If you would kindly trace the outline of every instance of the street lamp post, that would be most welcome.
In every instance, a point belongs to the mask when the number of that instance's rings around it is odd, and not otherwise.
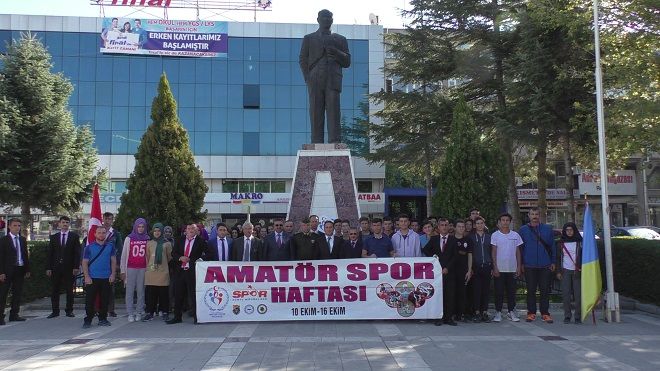
[[[607,288],[605,313],[608,322],[612,323],[612,312],[615,312],[615,321],[620,323],[620,311],[618,294],[614,290],[610,221],[610,212],[608,190],[607,162],[606,155],[603,99],[602,75],[601,66],[599,28],[598,0],[593,0],[594,31],[595,43],[595,74],[597,101],[597,117],[600,167],[601,199],[603,223],[603,235],[605,251],[606,275]]]

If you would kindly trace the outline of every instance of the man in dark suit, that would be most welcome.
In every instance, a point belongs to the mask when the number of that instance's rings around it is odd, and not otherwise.
[[[8,221],[9,227],[9,233],[0,239],[0,325],[5,325],[4,314],[7,297],[10,289],[12,290],[11,310],[10,311],[9,321],[25,321],[25,319],[19,316],[20,304],[24,279],[30,277],[30,266],[26,239],[22,236],[20,236],[21,222],[19,218],[13,218]]]
[[[430,257],[436,255],[442,267],[443,289],[443,318],[436,320],[435,325],[440,326],[444,323],[453,326],[457,325],[452,317],[454,308],[455,286],[453,269],[457,254],[455,250],[456,243],[454,236],[450,236],[448,231],[449,225],[448,219],[444,218],[439,218],[437,227],[438,235],[432,236],[429,241],[424,247],[423,252],[426,256]]]
[[[350,227],[348,233],[348,240],[344,240],[340,250],[338,258],[343,259],[362,258],[362,240],[359,235],[358,229],[355,227]]]
[[[206,253],[201,257],[205,261],[229,261],[231,257],[232,247],[232,240],[228,236],[228,230],[226,224],[220,221],[216,226],[216,237],[209,240],[208,243],[208,247]]]
[[[190,224],[186,226],[185,235],[176,240],[172,254],[172,261],[176,262],[175,277],[175,302],[174,317],[165,323],[170,324],[182,323],[182,316],[183,306],[186,299],[191,303],[194,320],[197,324],[195,292],[195,262],[208,252],[208,247],[206,242],[198,233],[196,224]]]
[[[263,241],[263,255],[265,261],[287,261],[291,260],[291,256],[289,242],[291,236],[283,231],[284,221],[280,218],[276,218],[274,221],[274,231],[268,235],[266,237]]]
[[[325,242],[322,248],[321,253],[322,259],[338,259],[340,254],[341,249],[344,241],[342,237],[336,236],[334,233],[334,222],[330,220],[326,220],[323,227],[324,231],[323,240]]]
[[[48,247],[46,266],[46,275],[51,278],[52,290],[51,295],[52,313],[46,318],[52,318],[60,316],[60,291],[63,284],[66,294],[66,303],[65,312],[67,317],[74,317],[73,310],[74,295],[73,294],[73,286],[75,278],[79,272],[81,253],[81,246],[78,234],[69,230],[70,224],[70,218],[66,216],[60,216],[59,223],[60,232],[55,234],[51,235]]]
[[[326,111],[328,122],[327,128],[328,134],[328,143],[341,143],[340,118],[340,95],[342,87],[342,68],[349,68],[351,59],[346,38],[341,35],[331,33],[330,28],[333,22],[333,14],[327,9],[319,11],[317,21],[320,27],[316,32],[306,35],[303,40],[299,57],[299,62],[303,76],[308,88],[312,143],[324,143],[324,126]]]
[[[236,239],[233,244],[231,259],[231,261],[241,261],[246,262],[263,260],[263,252],[262,241],[253,236],[253,225],[249,222],[245,222],[242,227],[244,236]]]

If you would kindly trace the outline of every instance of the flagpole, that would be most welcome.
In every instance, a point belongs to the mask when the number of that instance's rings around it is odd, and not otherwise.
[[[594,29],[595,51],[595,75],[597,102],[597,116],[600,169],[601,200],[603,224],[603,233],[605,253],[607,291],[606,301],[607,299],[606,316],[608,322],[612,323],[612,312],[615,312],[615,321],[620,322],[619,298],[614,289],[610,223],[608,187],[608,178],[606,158],[605,133],[604,120],[603,95],[599,29],[598,0],[593,0]]]

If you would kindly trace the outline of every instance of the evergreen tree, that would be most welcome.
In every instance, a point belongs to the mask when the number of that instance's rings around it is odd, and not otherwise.
[[[445,156],[442,162],[440,170],[437,190],[433,200],[434,215],[439,215],[450,218],[464,218],[468,216],[470,208],[477,207],[489,225],[494,222],[506,198],[506,175],[502,170],[503,156],[499,148],[491,145],[491,140],[483,137],[474,121],[471,110],[461,97],[454,108],[452,124]]]
[[[67,104],[72,91],[72,84],[60,73],[55,74],[50,71],[52,67],[50,55],[39,39],[29,33],[21,36],[20,40],[12,42],[8,47],[7,53],[1,57],[3,64],[0,82],[0,131],[4,131],[1,136],[0,151],[3,155],[0,192],[0,203],[14,207],[20,207],[24,226],[31,226],[31,208],[38,208],[47,213],[68,211],[73,212],[80,208],[80,203],[89,197],[94,181],[103,176],[105,172],[97,173],[97,153],[93,146],[93,136],[87,126],[75,126]]]
[[[189,143],[189,138],[177,115],[176,102],[164,73],[160,79],[158,94],[153,100],[151,114],[152,122],[143,136],[135,156],[136,162],[135,167],[127,182],[127,192],[123,195],[115,224],[123,232],[131,231],[133,220],[139,217],[145,217],[149,223],[160,222],[171,225],[177,228],[184,224],[202,221],[207,214],[201,210],[208,187],[205,185],[202,172],[196,164]]]

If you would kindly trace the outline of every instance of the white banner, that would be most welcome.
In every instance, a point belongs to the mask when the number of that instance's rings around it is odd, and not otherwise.
[[[637,191],[636,174],[634,170],[616,170],[613,175],[608,176],[608,191],[609,195],[636,195]],[[600,174],[596,172],[584,172],[578,176],[578,183],[580,194],[597,195],[601,195]]]
[[[436,319],[442,317],[443,311],[441,266],[436,258],[394,258],[390,259],[348,259],[296,262],[197,262],[196,267],[196,291],[197,317],[199,322],[315,320],[414,319]]]

